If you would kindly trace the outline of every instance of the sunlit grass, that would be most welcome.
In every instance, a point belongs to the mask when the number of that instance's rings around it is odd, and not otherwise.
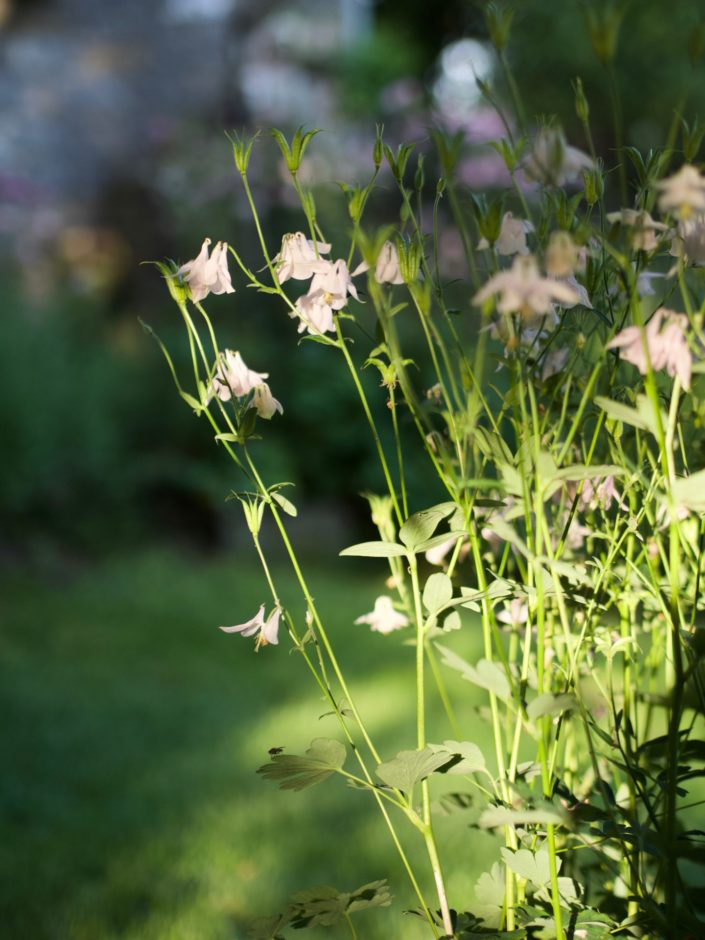
[[[301,752],[315,736],[342,736],[298,655],[288,651],[288,643],[254,653],[251,641],[218,632],[217,625],[249,618],[266,596],[259,571],[239,558],[190,559],[158,552],[102,564],[66,586],[5,579],[1,697],[3,714],[1,807],[4,837],[0,846],[1,914],[7,937],[85,940],[215,940],[244,937],[251,918],[280,910],[291,892],[325,882],[346,890],[388,876],[396,899],[392,908],[358,915],[363,937],[421,936],[421,922],[399,912],[415,904],[382,823],[367,794],[349,790],[338,777],[304,793],[280,792],[254,773],[274,745]],[[312,584],[360,707],[387,756],[414,744],[412,687],[403,674],[413,668],[413,651],[401,633],[385,638],[352,623],[381,589],[364,567],[341,561],[313,568]],[[472,812],[439,820],[440,841],[453,844],[453,871],[448,873],[452,904],[468,907],[474,878],[497,856],[492,838],[468,827]],[[466,708],[459,716],[470,738],[484,745],[486,733],[472,709],[481,696],[470,685],[449,677]],[[431,741],[453,736],[434,703]],[[293,580],[284,571],[278,573],[283,597],[295,599]],[[425,871],[413,832],[403,838]],[[468,790],[465,781],[448,778],[442,786]],[[463,646],[473,647],[470,624]]]

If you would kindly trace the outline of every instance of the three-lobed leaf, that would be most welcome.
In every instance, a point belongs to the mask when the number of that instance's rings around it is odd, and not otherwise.
[[[343,767],[346,757],[346,749],[340,742],[327,738],[318,738],[313,740],[305,755],[297,755],[277,754],[273,755],[270,762],[258,768],[257,773],[268,779],[278,782],[280,788],[284,790],[304,790],[321,782]]]

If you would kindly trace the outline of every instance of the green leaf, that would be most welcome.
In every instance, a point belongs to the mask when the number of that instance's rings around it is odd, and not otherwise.
[[[346,749],[339,741],[326,738],[316,738],[303,756],[282,754],[273,755],[270,762],[258,768],[257,773],[268,779],[278,782],[282,790],[302,790],[318,784],[343,767],[346,757]]]
[[[423,603],[428,612],[433,614],[439,611],[451,600],[453,592],[453,588],[451,580],[446,574],[438,572],[430,575],[425,585],[423,592]]]
[[[449,760],[447,752],[436,753],[429,747],[419,750],[407,750],[399,752],[391,761],[381,763],[377,768],[377,774],[383,782],[392,787],[408,793],[413,788],[414,784],[424,779]]]
[[[502,858],[509,869],[519,876],[536,885],[541,886],[549,882],[551,877],[548,848],[544,846],[536,852],[525,849],[520,849],[516,851],[506,848],[501,849]],[[556,857],[556,866],[560,871],[561,859]]]
[[[340,556],[373,557],[395,557],[407,555],[407,551],[403,546],[396,543],[381,541],[372,541],[370,542],[359,543],[344,549],[340,552]]]
[[[443,768],[441,772],[451,775],[466,775],[486,770],[486,763],[483,753],[477,745],[471,742],[460,742],[453,740],[445,740],[442,745],[428,744],[429,748],[438,753],[447,752],[447,760],[456,759],[448,768]]]
[[[498,927],[502,919],[506,885],[501,863],[494,863],[490,871],[481,874],[474,886],[475,895],[477,902],[473,907],[473,912],[483,921],[483,925],[490,927]]]
[[[676,479],[673,484],[672,491],[673,498],[676,504],[684,506],[688,509],[700,513],[705,512],[705,470],[701,470],[689,476]]]
[[[350,894],[350,900],[347,907],[347,914],[376,907],[387,906],[391,904],[392,898],[387,880],[378,880],[360,887]]]
[[[399,538],[408,549],[416,549],[418,545],[426,541],[431,537],[442,520],[455,511],[455,503],[445,503],[414,514],[402,525],[399,531]]]
[[[511,688],[508,680],[503,670],[494,662],[482,658],[476,666],[472,666],[454,652],[440,644],[436,644],[442,656],[443,664],[459,672],[464,679],[495,694],[499,699],[508,700],[511,696]]]
[[[602,396],[596,396],[595,402],[609,417],[639,429],[648,431],[658,437],[657,417],[651,402],[646,395],[641,394],[636,396],[636,409],[624,404]],[[661,410],[661,426],[665,427],[668,422],[665,413]]]
[[[483,811],[478,821],[479,828],[487,829],[508,826],[547,825],[565,825],[565,817],[558,811],[547,804],[546,808],[534,809],[520,809],[516,810],[502,806],[492,806]]]
[[[415,546],[414,553],[418,554],[426,551],[452,539],[465,538],[468,534],[463,530],[453,530],[448,532],[436,535],[425,541]]]
[[[293,503],[290,501],[279,492],[272,492],[271,495],[272,499],[281,507],[284,512],[293,517],[297,517],[297,510]]]
[[[577,700],[573,694],[567,694],[553,695],[549,693],[545,693],[536,697],[527,707],[527,714],[530,719],[534,720],[547,715],[555,715],[571,709],[575,709],[577,705]]]

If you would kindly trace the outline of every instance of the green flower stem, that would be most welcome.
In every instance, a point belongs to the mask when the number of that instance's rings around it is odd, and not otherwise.
[[[364,411],[374,442],[397,519],[399,526],[403,523],[406,517],[402,515],[396,492],[382,444],[363,388],[356,370],[349,353],[340,325],[340,320],[336,316],[335,323],[338,342],[338,347],[342,353],[347,365]]]
[[[424,681],[425,647],[424,620],[422,609],[416,555],[409,554],[409,568],[411,579],[417,632],[416,641],[416,706],[417,748],[421,750],[426,747],[425,715],[425,694]],[[445,933],[452,937],[453,929],[438,852],[433,831],[430,801],[430,793],[428,779],[421,781],[422,799],[423,837],[433,872]]]
[[[408,518],[409,514],[404,466],[403,453],[399,431],[395,391],[395,387],[391,384],[388,388],[390,409],[392,414],[393,431],[395,440],[397,461],[400,485],[402,509],[404,519]]]

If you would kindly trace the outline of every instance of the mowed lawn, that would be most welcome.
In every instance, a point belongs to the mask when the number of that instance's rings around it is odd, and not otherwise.
[[[286,635],[279,646],[254,653],[252,640],[222,634],[216,627],[249,619],[268,595],[255,562],[234,556],[207,559],[154,550],[101,563],[69,579],[41,580],[6,575],[2,580],[0,782],[0,936],[19,940],[239,940],[254,917],[278,912],[292,892],[322,883],[348,889],[387,876],[395,898],[392,908],[357,915],[359,936],[373,940],[426,936],[418,918],[401,913],[416,903],[370,795],[349,789],[338,776],[304,792],[283,792],[254,773],[275,746],[299,754],[317,736],[343,737],[299,655],[291,652]],[[338,559],[310,568],[310,580],[358,703],[386,758],[414,745],[413,651],[404,630],[386,638],[352,623],[384,589],[381,562]],[[498,857],[494,838],[468,825],[477,813],[472,809],[439,819],[439,840],[454,856],[448,879],[452,905],[461,909],[471,906],[473,880]],[[475,707],[483,699],[477,689],[450,675],[464,736],[490,752],[488,732]],[[480,640],[471,620],[448,643],[468,657],[479,656]],[[431,741],[454,737],[434,696],[429,708]],[[282,564],[275,571],[283,598],[303,614],[292,577]],[[396,820],[426,885],[429,880],[417,839],[400,818]],[[471,790],[461,777],[438,781],[443,789]],[[350,936],[346,926],[308,932],[313,936]]]

